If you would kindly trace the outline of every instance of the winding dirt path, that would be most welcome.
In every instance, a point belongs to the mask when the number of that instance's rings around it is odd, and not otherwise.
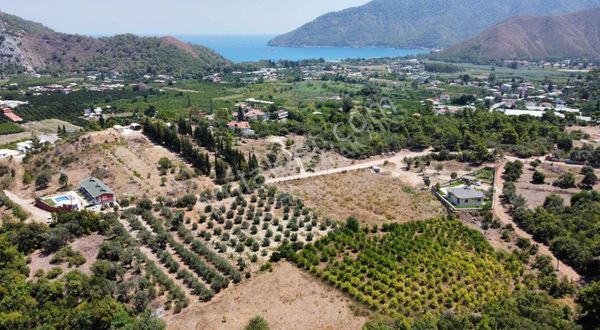
[[[34,204],[36,200],[30,199],[24,199],[8,190],[4,190],[4,194],[11,200],[22,208],[31,215],[34,221],[41,223],[45,223],[51,217],[51,213],[38,208]]]
[[[502,176],[503,170],[508,160],[504,160],[496,166],[495,177],[494,206],[493,213],[503,224],[511,224],[514,228],[516,233],[519,237],[528,239],[539,245],[539,251],[544,254],[549,256],[551,258],[554,265],[558,265],[557,271],[560,277],[565,277],[574,282],[580,282],[582,278],[573,268],[559,261],[547,245],[536,241],[531,234],[523,230],[516,224],[506,208],[501,201],[501,196],[504,186],[504,180]]]

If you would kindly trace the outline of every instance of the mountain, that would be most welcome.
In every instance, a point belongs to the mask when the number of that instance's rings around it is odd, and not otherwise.
[[[411,47],[444,48],[475,36],[487,28],[515,15],[532,15],[539,16],[572,12],[600,5],[600,0],[373,0],[365,5],[327,14],[293,31],[275,38],[269,42],[269,46],[290,46],[301,47],[305,46],[364,47]]]
[[[600,8],[594,8],[566,15],[541,17],[519,16],[511,18],[485,31],[478,36],[468,40],[433,56],[435,58],[440,58],[458,61],[477,62],[487,62],[491,60],[514,59],[574,58],[580,58],[595,59],[600,58]]]
[[[16,16],[0,12],[0,71],[7,73],[16,72],[45,72],[52,73],[82,71],[116,71],[128,74],[160,73],[181,76],[195,76],[229,64],[227,60],[215,52],[205,47],[187,44],[172,37],[141,37],[128,34],[111,37],[99,38],[61,33],[56,32],[40,24],[22,19]]]

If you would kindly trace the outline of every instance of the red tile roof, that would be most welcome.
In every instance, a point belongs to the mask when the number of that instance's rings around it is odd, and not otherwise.
[[[266,114],[262,111],[257,109],[251,109],[244,115],[247,116],[263,116]]]
[[[250,125],[249,123],[244,121],[242,122],[231,121],[226,125],[230,128],[248,129],[250,129]]]
[[[2,110],[4,115],[5,116],[9,119],[14,122],[20,122],[24,120],[19,116],[14,113],[11,108],[6,108]]]

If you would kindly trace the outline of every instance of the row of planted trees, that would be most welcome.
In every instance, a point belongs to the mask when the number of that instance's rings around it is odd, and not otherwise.
[[[399,225],[387,225],[381,228],[383,235],[374,234],[368,229],[359,229],[355,226],[347,226],[341,230],[335,231],[298,252],[290,255],[291,260],[364,303],[389,314],[420,315],[429,310],[462,309],[474,311],[480,306],[497,298],[507,296],[518,282],[524,267],[511,267],[512,258],[504,260],[496,255],[482,236],[456,221],[438,219]]]
[[[330,220],[319,221],[318,216],[310,211],[300,200],[286,194],[276,194],[276,190],[259,188],[256,193],[245,198],[238,194],[229,207],[225,204],[215,206],[207,204],[198,222],[191,225],[191,231],[183,225],[179,225],[178,230],[181,238],[187,242],[194,238],[194,234],[209,244],[222,255],[234,253],[241,257],[248,250],[253,253],[259,252],[264,257],[268,256],[273,247],[277,247],[281,244],[292,242],[313,241],[316,235],[326,233],[335,223]]]
[[[160,244],[163,249],[166,249],[169,245],[186,265],[208,284],[210,285],[211,290],[217,293],[229,285],[229,279],[223,276],[217,271],[210,266],[201,258],[195,253],[191,251],[182,244],[175,240],[172,234],[166,230],[161,221],[153,216],[148,210],[142,216],[143,220],[150,226],[160,240]],[[174,214],[173,217],[178,217],[178,214]]]
[[[259,175],[259,166],[257,157],[250,152],[247,157],[233,145],[232,139],[228,135],[215,136],[207,123],[202,121],[192,126],[192,121],[180,117],[177,126],[169,125],[159,120],[146,119],[143,126],[145,134],[156,143],[163,144],[172,150],[179,153],[197,169],[203,175],[210,175],[212,166],[214,166],[215,180],[219,183],[224,183],[228,177],[228,170],[236,181],[243,179],[252,184]],[[209,156],[211,152],[215,154],[212,163]],[[198,146],[205,148],[209,152],[203,152]]]
[[[105,242],[101,247],[98,256],[98,260],[106,260],[118,263],[129,269],[133,259],[135,259],[132,273],[140,275],[144,273],[144,278],[150,280],[151,285],[147,288],[153,288],[156,283],[160,288],[160,292],[168,292],[167,307],[170,307],[171,302],[175,302],[175,311],[178,312],[189,304],[189,300],[180,287],[151,260],[140,250],[136,241],[119,221],[114,218],[111,222],[112,233],[116,237],[109,242]],[[149,303],[154,298],[154,294],[141,294],[137,291],[133,297],[136,308],[143,310]],[[117,290],[121,298],[127,297],[131,287],[127,285],[117,285]],[[128,297],[123,300],[128,303]],[[132,254],[134,258],[129,255]]]
[[[146,119],[143,124],[144,134],[156,143],[161,144],[180,154],[194,166],[198,171],[204,175],[210,175],[211,171],[211,165],[208,153],[204,153],[194,146],[188,138],[180,136],[175,128],[170,127],[161,121]]]
[[[138,239],[144,244],[149,247],[168,271],[173,274],[177,274],[177,278],[181,279],[192,292],[194,294],[198,296],[201,301],[208,301],[214,296],[214,292],[211,290],[206,288],[192,273],[180,266],[180,265],[166,248],[164,243],[166,239],[162,236],[152,234],[133,214],[127,218],[131,229],[138,231]]]

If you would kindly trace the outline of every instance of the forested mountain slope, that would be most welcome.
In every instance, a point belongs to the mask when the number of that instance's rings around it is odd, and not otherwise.
[[[28,71],[47,72],[54,73],[70,71],[116,71],[128,74],[158,73],[185,76],[197,75],[227,65],[228,61],[215,52],[205,47],[187,44],[171,37],[141,37],[128,34],[102,38],[95,38],[86,36],[58,33],[37,23],[25,20],[15,16],[0,12],[0,69],[6,73]]]
[[[447,47],[475,36],[487,28],[515,15],[532,15],[539,16],[572,12],[600,5],[600,0],[530,0],[526,1],[514,0],[374,0],[362,6],[326,14],[289,33],[277,37],[270,42],[270,46],[325,46],[358,47],[384,46],[395,47],[423,47],[434,48]]]

